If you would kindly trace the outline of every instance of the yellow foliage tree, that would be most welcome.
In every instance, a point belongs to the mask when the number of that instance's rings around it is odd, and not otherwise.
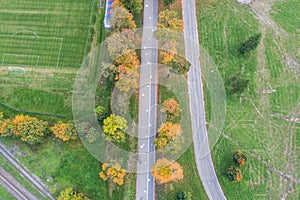
[[[118,185],[123,185],[124,181],[124,178],[126,174],[126,170],[125,169],[121,169],[121,165],[118,163],[114,161],[110,163],[103,163],[102,166],[102,170],[99,174],[100,178],[104,180],[105,181],[109,180],[108,179],[114,183],[115,183]]]
[[[162,159],[158,159],[154,165],[152,167],[152,175],[155,179],[157,183],[161,184],[166,183],[171,181],[175,181],[183,179],[184,175],[183,174],[183,169],[181,165],[179,163],[175,162],[168,161],[168,160],[164,158]]]
[[[104,119],[103,124],[103,130],[105,138],[109,141],[118,142],[125,142],[126,137],[124,132],[127,130],[127,122],[123,117],[114,115],[115,114],[111,114],[108,118]]]
[[[91,200],[83,194],[81,193],[77,193],[73,188],[69,187],[61,191],[57,199],[58,200]]]
[[[74,123],[70,122],[66,123],[62,122],[59,122],[50,128],[50,129],[54,135],[64,141],[75,140],[79,139],[78,138]]]

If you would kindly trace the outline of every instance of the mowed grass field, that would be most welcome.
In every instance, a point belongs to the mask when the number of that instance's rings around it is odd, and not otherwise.
[[[0,65],[9,66],[23,66],[46,67],[64,67],[79,68],[81,63],[89,49],[89,45],[88,41],[90,36],[90,24],[95,21],[95,16],[93,12],[97,9],[98,3],[93,0],[68,0],[64,1],[52,0],[38,0],[34,1],[28,0],[12,0],[10,1],[0,0]]]
[[[9,72],[6,67],[0,67],[0,102],[5,104],[15,109],[33,112],[37,112],[47,114],[54,114],[63,116],[70,120],[72,117],[72,90],[76,74],[76,69],[58,69],[30,68],[26,68],[26,75],[16,75]],[[4,112],[12,116],[19,113],[14,112],[0,105],[0,111]],[[63,118],[47,117],[39,114],[39,118],[47,120],[63,120]]]
[[[227,112],[225,124],[222,131],[222,135],[214,148],[212,153],[216,171],[221,185],[228,199],[279,199],[287,195],[289,199],[299,199],[299,184],[294,183],[300,176],[299,154],[300,134],[299,124],[287,121],[288,117],[299,117],[299,106],[300,94],[298,65],[299,61],[299,27],[296,22],[300,14],[295,10],[300,2],[292,0],[285,1],[272,5],[272,10],[269,14],[274,23],[271,27],[256,19],[248,6],[243,6],[230,0],[212,1],[198,0],[198,19],[200,43],[208,52],[218,67],[226,86],[230,76],[241,71],[243,76],[250,80],[249,86],[242,97],[234,97],[227,92]],[[249,159],[242,171],[244,178],[240,183],[230,183],[225,175],[229,166],[233,165],[232,155],[235,150],[241,150],[249,154]],[[257,50],[245,56],[240,56],[237,51],[238,45],[248,37],[262,31],[262,41]],[[260,94],[264,90],[277,90],[271,94]],[[292,17],[286,20],[287,15]],[[271,116],[275,114],[282,117]],[[206,112],[210,112],[208,107]]]

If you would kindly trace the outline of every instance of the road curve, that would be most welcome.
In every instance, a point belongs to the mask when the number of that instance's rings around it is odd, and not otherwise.
[[[25,169],[21,166],[19,164],[16,160],[16,159],[9,151],[5,146],[5,145],[0,142],[0,153],[16,168],[20,173],[25,178],[40,192],[40,194],[46,197],[51,200],[55,200],[55,199],[48,190],[46,186],[39,180],[33,176]]]
[[[193,139],[194,145],[195,158],[198,171],[208,198],[212,200],[225,200],[226,198],[218,181],[214,168],[210,152],[206,127],[206,123],[204,103],[203,92],[203,85],[201,77],[201,70],[199,57],[200,53],[198,34],[197,26],[196,9],[195,0],[182,0],[183,14],[184,26],[185,48],[186,59],[192,64],[190,71],[188,72],[189,96],[190,108],[192,124]]]
[[[37,200],[39,199],[32,194],[22,185],[18,182],[7,172],[1,167],[0,168],[0,185],[1,185],[14,197],[18,200]]]

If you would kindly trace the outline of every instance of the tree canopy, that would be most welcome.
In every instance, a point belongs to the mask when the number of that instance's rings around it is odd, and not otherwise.
[[[64,141],[75,140],[79,139],[78,138],[74,123],[70,122],[67,123],[63,122],[58,122],[58,123],[51,127],[50,129],[54,135]]]
[[[110,162],[112,163],[103,163],[102,166],[102,170],[99,174],[100,178],[104,180],[105,181],[110,180],[114,183],[118,184],[119,185],[123,185],[124,181],[124,178],[126,174],[126,170],[125,169],[121,169],[121,165],[119,163],[115,162]]]
[[[124,7],[120,5],[119,5],[114,6],[114,7],[111,19],[111,27],[116,30],[129,29],[136,28],[136,25],[133,19],[133,15]]]
[[[140,13],[141,9],[142,11],[143,5],[143,0],[121,0],[122,3],[132,14],[136,14]]]
[[[105,138],[109,141],[118,142],[125,142],[126,136],[125,137],[125,132],[127,129],[127,122],[124,118],[120,116],[116,116],[113,114],[111,114],[108,118],[104,119],[103,124],[103,129]]]
[[[183,179],[183,169],[181,165],[179,163],[175,162],[168,161],[168,160],[164,158],[162,159],[158,159],[154,165],[152,167],[152,175],[155,179],[157,183],[161,184],[166,183],[171,181],[175,181]]]
[[[228,168],[227,175],[228,179],[232,182],[240,182],[243,178],[241,170],[237,167],[236,166],[232,166]]]
[[[2,118],[2,122],[0,128],[0,135],[3,136],[14,136],[22,139],[20,140],[29,144],[34,144],[41,143],[45,135],[49,133],[48,127],[48,123],[33,117],[28,116],[24,115],[16,115],[14,119],[9,119],[3,120]]]
[[[261,37],[261,33],[257,33],[259,34],[256,34],[250,37],[245,41],[241,43],[238,49],[239,53],[243,55],[250,52],[250,51],[255,50],[258,46],[260,42]]]
[[[91,200],[83,194],[81,193],[77,193],[79,192],[74,191],[74,189],[70,187],[67,188],[61,191],[57,199],[58,200]]]

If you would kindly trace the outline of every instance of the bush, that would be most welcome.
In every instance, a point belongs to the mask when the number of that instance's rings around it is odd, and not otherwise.
[[[74,123],[71,122],[67,123],[62,122],[58,122],[58,123],[51,127],[50,129],[54,135],[64,141],[75,140],[77,140],[78,139],[77,134]]]
[[[84,195],[85,194],[75,192],[73,189],[74,188],[68,187],[70,188],[66,188],[66,189],[61,191],[59,196],[58,196],[57,200],[89,200],[89,198]]]
[[[243,55],[250,52],[250,51],[255,50],[258,46],[260,42],[261,37],[261,33],[257,34],[256,34],[250,37],[245,41],[241,43],[238,49],[239,53]]]
[[[21,115],[17,115],[13,120],[9,119],[4,120],[1,124],[0,129],[0,135],[3,136],[14,136],[22,139],[20,140],[29,144],[34,144],[41,143],[45,135],[49,133],[48,127],[48,123],[37,119],[33,117]]]

